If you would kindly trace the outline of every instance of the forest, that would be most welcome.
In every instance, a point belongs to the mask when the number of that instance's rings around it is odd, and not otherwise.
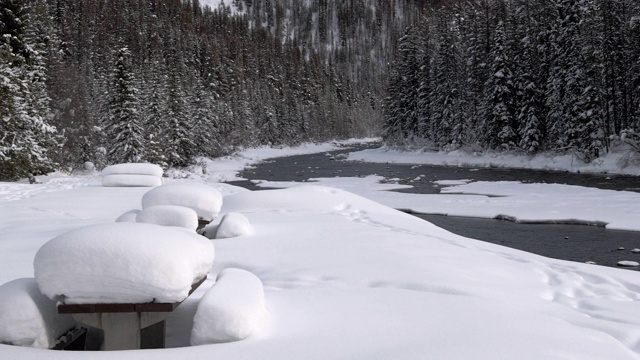
[[[525,154],[545,152],[570,152],[585,162],[589,162],[617,147],[625,146],[637,162],[640,149],[640,3],[636,0],[495,0],[475,0],[430,10],[419,23],[409,27],[399,41],[397,57],[392,65],[384,115],[384,139],[389,146],[428,148],[438,150],[459,149],[509,151]]]
[[[98,168],[118,162],[153,162],[165,167],[190,165],[199,157],[214,157],[229,154],[239,147],[265,145],[292,145],[301,142],[379,134],[387,68],[395,49],[398,36],[410,24],[418,21],[426,2],[406,0],[318,0],[302,2],[295,0],[234,0],[213,9],[194,0],[118,0],[0,0],[0,126],[0,180],[27,178],[53,170],[71,171],[90,161]]]
[[[90,162],[99,168],[118,162],[153,162],[165,168],[188,166],[202,157],[228,156],[241,147],[294,145],[302,142],[382,135],[387,146],[406,148],[493,150],[532,154],[549,151],[570,152],[589,162],[623,142],[640,153],[640,5],[636,0],[428,0],[229,0],[212,9],[196,0],[0,0],[0,180],[30,179],[54,170],[73,171]]]

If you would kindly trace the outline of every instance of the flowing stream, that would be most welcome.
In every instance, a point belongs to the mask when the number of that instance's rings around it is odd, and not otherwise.
[[[362,149],[362,147],[349,147],[327,153],[294,156],[272,159],[245,171],[239,175],[249,180],[288,181],[303,181],[313,178],[377,175],[413,186],[409,189],[399,190],[405,192],[431,194],[439,194],[439,187],[433,185],[431,181],[472,179],[479,181],[520,181],[526,183],[555,183],[593,187],[604,189],[640,192],[640,179],[634,176],[581,174],[520,169],[486,168],[466,168],[424,165],[371,163],[342,161],[345,154]],[[607,230],[600,227],[580,225],[536,224],[520,224],[502,220],[413,214],[457,234],[554,258],[582,262],[592,261],[603,266],[617,266],[618,261],[627,260],[640,262],[640,253],[632,253],[631,249],[640,248],[640,232]],[[230,183],[254,190],[263,190],[250,181],[238,181]],[[425,175],[430,181],[410,182],[419,175]],[[640,268],[627,268],[635,271]]]

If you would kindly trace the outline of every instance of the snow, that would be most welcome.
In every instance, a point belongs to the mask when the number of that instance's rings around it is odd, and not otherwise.
[[[38,251],[33,262],[35,277],[41,292],[53,300],[69,304],[102,303],[176,302],[183,300],[187,297],[193,283],[207,275],[212,266],[214,254],[213,244],[201,236],[157,225],[137,223],[112,223],[83,227],[60,235],[47,242]]]
[[[119,216],[115,221],[116,222],[130,222],[134,223],[137,222],[137,215],[142,211],[137,209],[133,209],[133,210],[128,211]]]
[[[250,223],[248,219],[243,214],[231,212],[224,215],[221,220],[219,224],[215,233],[215,238],[218,239],[229,238],[247,235],[251,235],[253,232],[253,228]]]
[[[380,140],[376,138],[366,138],[364,139],[351,139],[326,143],[307,143],[292,147],[284,147],[272,148],[268,147],[250,148],[242,150],[233,155],[212,160],[204,158],[200,158],[197,165],[189,167],[187,171],[181,170],[171,169],[167,172],[170,178],[187,178],[207,182],[225,182],[244,179],[238,176],[238,173],[248,167],[269,158],[318,153],[340,149],[344,146],[349,145],[374,142]]]
[[[103,177],[102,181],[102,185],[108,187],[153,187],[161,185],[163,181],[161,177],[149,175],[121,174],[116,174],[112,175],[107,175]]]
[[[468,183],[467,181],[438,181],[437,184],[453,184],[441,189],[442,194],[413,194],[383,191],[407,188],[407,185],[379,183],[385,179],[380,176],[369,176],[360,178],[316,178],[310,179],[314,184],[338,187],[355,193],[393,208],[406,210],[414,213],[485,218],[502,218],[524,223],[562,223],[598,225],[617,230],[640,231],[640,206],[640,192],[605,190],[587,187],[557,184],[527,184],[510,181],[489,182],[481,181]],[[256,186],[268,188],[285,188],[300,185],[296,182],[278,182],[262,181]]]
[[[115,187],[153,187],[161,185],[163,182],[162,178],[163,174],[162,168],[158,165],[146,163],[124,163],[120,164],[112,165],[103,169],[102,173],[103,177],[102,182],[102,186]]]
[[[163,171],[161,167],[157,165],[148,163],[124,163],[120,164],[112,165],[107,167],[102,170],[102,175],[126,174],[143,175],[147,175],[159,177],[163,177]]]
[[[617,262],[618,266],[631,267],[636,267],[640,266],[640,263],[635,261],[624,260]]]
[[[137,214],[135,222],[142,223],[147,223],[165,226],[171,226],[180,227],[193,230],[195,231],[198,226],[198,218],[197,214],[193,209],[181,206],[173,205],[160,205],[148,207]]]
[[[36,281],[32,278],[20,278],[4,284],[0,286],[0,343],[49,349],[56,345],[56,339],[74,327],[76,322],[68,315],[57,315],[57,304],[40,293]]]
[[[625,162],[628,150],[623,149],[612,151],[588,164],[584,163],[572,154],[555,155],[546,153],[533,156],[496,152],[470,152],[461,150],[432,152],[433,151],[406,151],[392,150],[383,147],[375,149],[369,149],[350,153],[348,160],[355,161],[390,163],[421,164],[491,168],[492,167],[500,167],[534,169],[590,173],[612,173],[634,175],[640,175],[640,165]]]
[[[217,190],[209,186],[193,182],[177,182],[154,188],[145,194],[142,199],[142,207],[147,208],[152,206],[165,205],[177,205],[190,208],[196,212],[198,217],[207,220],[211,220],[217,217],[222,203],[222,194]]]
[[[265,299],[263,285],[258,277],[245,270],[234,268],[229,268],[222,271],[217,278],[215,285],[207,291],[200,301],[194,319],[194,323],[191,335],[191,345],[202,345],[243,340],[250,336],[258,326],[265,312]]]
[[[42,359],[63,360],[93,357],[103,360],[130,359],[220,358],[249,359],[466,359],[640,359],[640,286],[640,272],[557,260],[458,236],[391,207],[490,215],[480,209],[490,207],[493,214],[520,215],[528,207],[530,219],[547,219],[549,206],[557,206],[558,218],[579,218],[590,207],[590,219],[606,222],[613,210],[621,217],[626,210],[638,214],[640,203],[633,193],[544,185],[511,183],[455,185],[458,191],[501,193],[503,197],[451,193],[436,195],[401,194],[385,191],[402,185],[378,183],[381,177],[322,180],[317,184],[332,183],[332,187],[310,185],[254,192],[215,182],[274,154],[291,155],[295,149],[281,149],[252,155],[207,162],[206,171],[180,174],[219,190],[224,196],[220,213],[242,213],[253,227],[253,234],[215,241],[216,261],[207,280],[167,319],[167,350],[87,353],[58,352],[0,344],[0,357],[10,359]],[[93,175],[55,176],[38,178],[41,184],[0,183],[0,284],[33,275],[33,260],[40,247],[55,236],[96,224],[154,227],[147,224],[113,223],[122,213],[139,208],[147,188],[100,187],[100,178]],[[263,284],[266,313],[253,333],[242,341],[189,347],[197,307],[219,273],[228,268],[240,268],[255,274]],[[198,236],[171,228],[155,226],[165,234],[171,230],[180,236]],[[636,254],[620,252],[630,260]],[[539,196],[526,196],[533,188]],[[591,196],[581,201],[577,193]],[[167,178],[169,184],[182,182]],[[335,188],[343,186],[352,192]]]

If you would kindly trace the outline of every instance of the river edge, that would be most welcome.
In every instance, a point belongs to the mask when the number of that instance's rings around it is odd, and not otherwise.
[[[640,180],[636,175],[586,174],[558,171],[500,168],[481,168],[435,165],[387,163],[369,163],[361,161],[347,161],[346,156],[354,151],[354,147],[350,145],[337,150],[320,153],[282,157],[267,159],[244,170],[238,175],[248,180],[228,182],[252,190],[264,190],[268,188],[255,186],[258,180],[304,182],[311,178],[336,177],[360,177],[370,174],[380,175],[389,181],[414,186],[410,189],[396,190],[402,192],[429,194],[440,194],[439,188],[427,183],[420,185],[410,181],[428,168],[433,179],[448,180],[468,179],[470,174],[476,181],[522,181],[522,173],[535,174],[525,182],[557,183],[561,181],[567,185],[589,186],[601,189],[636,191],[629,189]],[[570,224],[544,223],[529,224],[511,221],[507,218],[498,219],[472,218],[434,214],[414,213],[414,215],[456,234],[558,259],[581,262],[591,262],[610,267],[617,267],[618,261],[640,261],[640,255],[629,251],[640,246],[640,232],[608,230],[601,227]],[[373,147],[369,143],[355,148]],[[625,269],[640,270],[635,267],[625,267]]]

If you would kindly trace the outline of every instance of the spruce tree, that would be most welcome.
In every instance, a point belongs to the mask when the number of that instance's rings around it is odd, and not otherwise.
[[[132,162],[140,162],[144,160],[144,131],[142,125],[142,118],[140,112],[139,91],[136,86],[135,78],[131,63],[131,53],[127,47],[123,46],[116,51],[110,90],[110,99],[108,105],[108,115],[104,128],[108,142],[107,157],[111,163]]]
[[[12,180],[27,177],[33,183],[36,176],[52,171],[56,165],[52,159],[58,144],[55,127],[50,124],[52,116],[50,109],[50,98],[46,88],[47,72],[47,62],[50,46],[50,21],[45,3],[41,1],[33,1],[31,8],[24,7],[20,1],[4,0],[0,3],[0,84],[0,91],[3,95],[0,126],[0,179]]]
[[[509,54],[505,24],[504,20],[500,20],[497,25],[490,54],[490,62],[489,67],[491,74],[485,86],[487,94],[486,100],[487,115],[484,125],[484,134],[488,147],[495,149],[503,149],[507,150],[515,148],[518,143],[517,128],[515,121],[514,99],[516,94],[512,69],[512,61]]]

